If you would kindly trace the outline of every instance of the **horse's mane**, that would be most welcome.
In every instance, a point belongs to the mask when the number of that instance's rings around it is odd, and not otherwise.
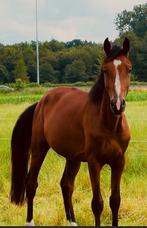
[[[94,85],[92,87],[89,93],[90,100],[94,103],[97,103],[101,101],[102,99],[104,88],[104,74],[102,70],[101,69],[101,73],[99,77],[96,81]]]
[[[94,103],[99,103],[102,99],[103,94],[104,90],[104,73],[102,69],[101,68],[101,72],[98,78],[95,83],[92,87],[89,93],[90,100]],[[116,46],[114,46],[111,51],[109,55],[106,57],[105,62],[111,61],[119,56],[123,54],[122,49],[120,47]]]

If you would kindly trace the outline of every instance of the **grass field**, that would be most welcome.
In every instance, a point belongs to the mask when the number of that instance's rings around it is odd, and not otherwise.
[[[132,133],[132,139],[126,153],[126,166],[122,177],[121,188],[122,201],[119,216],[119,225],[136,226],[143,226],[147,225],[147,157],[147,101],[135,101],[133,102],[127,102],[126,112]],[[0,226],[11,226],[24,225],[26,214],[26,206],[19,208],[11,204],[9,200],[10,180],[10,170],[11,166],[10,155],[10,140],[13,127],[18,116],[32,101],[28,102],[25,102],[17,104],[11,104],[11,102],[2,102],[5,104],[0,104]],[[64,168],[65,160],[54,152],[50,151],[47,156],[41,170],[39,177],[39,185],[34,204],[34,219],[36,225],[66,225],[65,215],[61,192],[59,184]],[[84,226],[89,225],[94,225],[94,220],[91,208],[91,198],[92,198],[90,182],[86,164],[82,164],[81,168],[77,177],[75,184],[75,190],[73,196],[73,202],[77,219],[77,223]],[[110,192],[110,170],[107,166],[102,170],[101,181],[101,187],[104,200],[104,210],[102,216],[102,225],[111,225],[111,220],[110,209],[108,205]],[[143,141],[136,141],[141,139]]]
[[[12,104],[16,104],[24,102],[35,102],[39,100],[42,96],[44,94],[49,90],[53,88],[49,88],[40,86],[39,87],[25,88],[19,91],[10,91],[0,90],[0,104],[8,104],[8,103]],[[140,89],[131,89],[129,92],[126,100],[129,101],[146,101],[147,99],[147,89],[142,90]],[[81,89],[82,90],[87,91],[91,88],[88,86],[84,86],[86,87],[77,87]]]

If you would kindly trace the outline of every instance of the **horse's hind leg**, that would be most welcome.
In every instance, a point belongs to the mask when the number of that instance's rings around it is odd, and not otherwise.
[[[72,201],[72,195],[74,187],[74,181],[77,174],[79,170],[80,166],[80,162],[76,161],[67,160],[66,163],[66,164],[62,179],[61,180],[61,185],[62,191],[64,202],[65,209],[67,221],[71,224],[68,225],[75,226],[76,226],[76,222],[73,208]]]
[[[33,218],[33,199],[35,195],[37,186],[38,186],[37,180],[39,172],[40,169],[45,157],[47,152],[49,148],[49,146],[46,141],[44,141],[38,145],[36,144],[32,146],[32,148],[30,168],[27,180],[26,187],[27,206],[27,213],[26,226],[32,226],[34,225]]]

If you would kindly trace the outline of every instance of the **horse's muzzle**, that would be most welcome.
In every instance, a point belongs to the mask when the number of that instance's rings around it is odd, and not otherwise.
[[[126,104],[125,105],[125,100],[120,98],[113,98],[115,99],[111,99],[110,103],[110,107],[113,114],[115,115],[119,115],[123,112],[124,112]]]

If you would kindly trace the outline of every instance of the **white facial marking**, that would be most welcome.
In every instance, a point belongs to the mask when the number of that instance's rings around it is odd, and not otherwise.
[[[71,221],[67,221],[67,226],[77,226],[77,223]]]
[[[115,59],[113,62],[113,63],[115,67],[116,72],[115,83],[115,89],[117,97],[117,99],[116,106],[118,110],[120,110],[120,106],[121,104],[119,96],[120,96],[121,88],[120,78],[119,75],[118,66],[121,65],[122,61],[121,63],[121,60],[119,60]]]
[[[35,226],[33,218],[30,222],[26,222],[25,225],[26,226]]]

